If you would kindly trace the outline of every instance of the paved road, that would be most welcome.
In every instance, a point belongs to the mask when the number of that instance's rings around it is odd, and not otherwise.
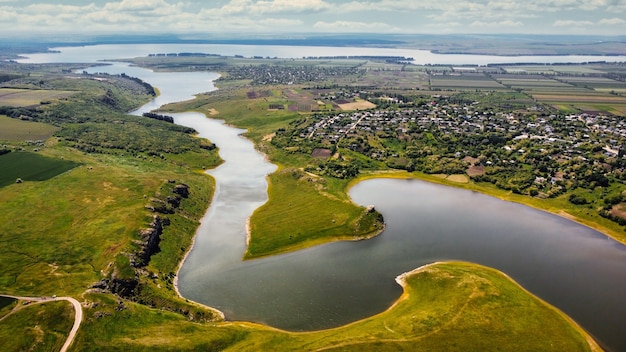
[[[83,318],[83,312],[81,304],[75,299],[71,297],[25,297],[8,295],[4,295],[0,294],[0,296],[38,303],[42,303],[54,301],[68,301],[73,305],[75,312],[74,324],[65,342],[60,351],[61,352],[66,352],[74,341],[77,332],[79,328]]]

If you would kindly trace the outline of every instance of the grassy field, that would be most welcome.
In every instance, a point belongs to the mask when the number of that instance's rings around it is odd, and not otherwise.
[[[34,153],[20,152],[13,152],[0,156],[0,184],[0,188],[16,182],[18,178],[24,181],[43,181],[48,180],[72,169],[78,166],[79,163],[46,157]]]
[[[250,231],[251,237],[245,257],[250,258],[269,255],[276,253],[307,247],[330,241],[345,239],[351,240],[364,238],[377,234],[384,226],[382,222],[377,219],[377,213],[369,213],[363,208],[356,206],[347,199],[339,199],[327,192],[327,183],[325,179],[314,175],[310,175],[296,169],[285,169],[270,175],[269,201],[255,211],[251,219]]]
[[[487,76],[478,74],[466,74],[464,75],[443,75],[431,76],[430,81],[430,89],[436,89],[447,90],[451,89],[458,90],[507,90],[508,88]]]
[[[61,349],[73,324],[74,314],[73,308],[69,302],[61,301],[38,304],[32,304],[25,306],[20,303],[17,310],[0,321],[0,339],[3,351],[57,351]]]
[[[0,88],[0,106],[28,106],[44,104],[48,104],[53,101],[69,97],[77,92],[72,91],[52,90],[22,89]]]
[[[26,121],[15,119],[0,115],[0,141],[4,140],[9,141],[26,141],[45,140],[51,137],[53,133],[59,130],[59,128],[48,124]]]
[[[306,351],[324,350],[343,351],[371,350],[382,351],[495,351],[509,350],[524,351],[599,351],[598,346],[587,338],[585,333],[555,309],[529,294],[507,277],[494,270],[468,263],[441,263],[422,268],[400,278],[404,291],[401,297],[385,312],[340,328],[306,333],[291,333],[244,322],[224,322],[205,324],[190,322],[181,316],[130,303],[118,310],[118,303],[114,299],[100,295],[88,295],[88,301],[99,302],[97,306],[86,309],[85,325],[76,342],[76,349],[100,349],[114,351],[130,350],[135,351],[198,350],[213,351],[259,351],[263,350]]]
[[[6,315],[15,307],[17,303],[16,299],[4,297],[0,297],[0,319],[1,319]]]

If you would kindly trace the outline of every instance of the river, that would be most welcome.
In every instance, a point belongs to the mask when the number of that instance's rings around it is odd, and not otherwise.
[[[473,192],[412,180],[377,179],[361,182],[349,192],[356,204],[373,205],[385,216],[387,228],[383,234],[369,241],[332,243],[296,252],[250,261],[241,261],[245,248],[245,220],[267,197],[266,175],[276,170],[254,148],[250,142],[240,137],[243,130],[232,128],[197,113],[174,114],[176,123],[196,128],[202,136],[216,143],[225,163],[210,172],[217,180],[217,188],[213,201],[198,230],[194,247],[179,273],[179,288],[184,297],[221,309],[228,319],[254,321],[289,330],[309,330],[339,326],[384,310],[400,295],[402,289],[393,281],[397,275],[433,261],[462,260],[483,264],[505,272],[529,290],[567,313],[588,331],[608,350],[626,351],[626,247],[598,232],[557,216]],[[125,73],[142,79],[158,87],[162,94],[157,100],[133,113],[138,114],[166,103],[188,99],[194,94],[215,89],[212,82],[218,75],[211,73],[161,73],[117,63],[111,66],[88,69],[92,72]],[[98,46],[94,53],[90,48],[74,49],[66,61],[83,62],[96,58],[110,58],[113,52]],[[153,52],[176,52],[180,47],[148,47]],[[80,60],[80,50],[84,51],[84,60]]]

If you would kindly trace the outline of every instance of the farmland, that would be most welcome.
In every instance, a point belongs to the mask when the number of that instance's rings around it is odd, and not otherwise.
[[[190,70],[210,69],[221,72],[222,76],[218,82],[222,88],[231,88],[244,86],[267,87],[274,85],[293,85],[306,87],[309,93],[292,88],[283,103],[286,108],[292,102],[291,111],[306,112],[331,109],[338,110],[340,105],[354,102],[354,97],[348,97],[352,101],[341,101],[345,97],[338,96],[334,99],[325,99],[342,90],[365,91],[382,95],[390,93],[414,95],[418,92],[428,95],[444,93],[450,95],[466,92],[522,93],[526,101],[543,103],[566,112],[600,112],[621,115],[626,111],[626,70],[621,64],[594,63],[580,64],[542,64],[474,66],[416,65],[387,62],[383,59],[329,59],[325,60],[260,58],[195,57],[175,56],[163,57],[138,58],[131,60],[136,64],[162,70],[184,68]],[[361,109],[365,107],[346,105],[342,110]],[[318,89],[318,95],[314,94],[313,88]],[[300,98],[293,92],[299,92]]]
[[[11,106],[15,107],[20,106],[29,106],[45,104],[50,104],[52,101],[67,98],[76,93],[71,91],[55,90],[25,89],[0,88],[0,106]]]
[[[18,152],[13,152],[0,156],[0,168],[4,170],[0,175],[0,188],[12,183],[15,183],[17,179],[24,181],[44,181],[52,178],[76,167],[78,164],[74,162],[45,157],[34,153]]]
[[[59,130],[59,128],[48,124],[26,121],[15,119],[0,115],[0,126],[3,126],[0,130],[0,141],[6,140],[9,141],[30,141],[45,140],[51,137],[54,132]]]

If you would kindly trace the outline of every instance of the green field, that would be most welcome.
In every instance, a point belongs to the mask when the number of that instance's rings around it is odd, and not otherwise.
[[[453,75],[432,75],[430,79],[430,85],[431,89],[452,90],[498,90],[507,90],[508,88],[487,76],[480,74],[455,74]]]
[[[20,302],[19,310],[5,317],[0,323],[0,339],[3,351],[57,351],[61,349],[73,324],[74,312],[70,303],[63,301],[38,304],[30,303],[32,304],[24,306]]]
[[[356,206],[347,199],[339,199],[335,196],[328,193],[327,181],[321,177],[307,174],[302,171],[294,169],[285,169],[270,175],[269,201],[255,211],[250,220],[250,227],[251,239],[246,254],[248,258],[264,256],[341,239],[351,240],[364,238],[377,234],[384,226],[375,213],[369,213],[363,208]]]
[[[0,115],[0,140],[13,141],[26,141],[45,140],[51,137],[53,133],[59,130],[59,128],[48,124],[19,120]]]
[[[78,166],[79,163],[46,157],[34,153],[24,152],[13,152],[0,156],[0,187],[15,183],[18,178],[24,181],[44,181],[50,179],[74,168]]]
[[[7,314],[16,306],[17,300],[12,298],[4,297],[0,297],[0,319],[1,319]]]

